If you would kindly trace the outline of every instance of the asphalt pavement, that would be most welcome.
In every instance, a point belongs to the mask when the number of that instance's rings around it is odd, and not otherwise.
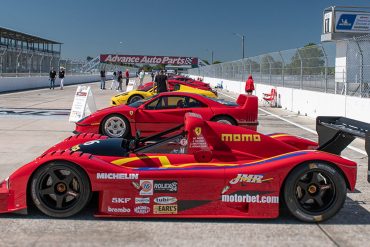
[[[367,168],[367,157],[364,153],[364,141],[357,140],[351,145],[352,149],[347,148],[342,154],[359,163],[358,180],[355,193],[349,193],[343,209],[332,219],[320,224],[308,224],[299,221],[283,211],[279,218],[269,220],[197,219],[110,219],[94,218],[95,206],[91,205],[82,213],[69,219],[52,219],[35,210],[31,210],[28,215],[6,214],[0,216],[0,246],[193,246],[297,246],[366,246],[370,241],[370,187],[366,180]],[[76,86],[68,86],[61,90],[57,89],[53,90],[45,89],[5,94],[0,94],[0,180],[6,177],[15,170],[33,159],[51,146],[72,134],[75,125],[68,122],[68,113],[71,107]],[[272,108],[261,102],[259,113],[259,130],[263,133],[284,132],[316,140],[315,127],[315,119],[297,115],[284,109]],[[91,84],[98,110],[108,106],[111,98],[116,92],[112,90],[99,90],[99,82]],[[219,94],[222,98],[233,100],[237,95],[222,90]]]

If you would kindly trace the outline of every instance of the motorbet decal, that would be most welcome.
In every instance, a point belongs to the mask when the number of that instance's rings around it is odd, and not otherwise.
[[[123,207],[121,208],[112,208],[108,206],[107,211],[111,213],[130,213],[131,211],[131,209]]]
[[[129,202],[131,199],[132,198],[112,198],[112,203],[120,203],[118,204],[123,203],[124,204]]]
[[[121,173],[97,173],[97,174],[96,178],[99,179],[116,180],[130,180],[137,179],[139,178],[139,174],[135,174]]]
[[[155,64],[162,64],[183,65],[190,65],[197,64],[198,62],[198,58],[192,57],[186,57],[164,56],[153,56],[131,55],[119,55],[107,54],[103,54],[101,55],[100,56],[100,61],[104,63],[134,63]]]
[[[242,195],[235,194],[231,195],[222,195],[222,202],[234,202],[241,203],[239,202],[246,203],[259,203],[274,204],[279,203],[279,197],[277,196],[268,196],[252,195],[248,194]]]
[[[177,181],[172,181],[172,180],[170,181],[154,181],[154,192],[157,193],[176,193],[178,189],[178,185]]]

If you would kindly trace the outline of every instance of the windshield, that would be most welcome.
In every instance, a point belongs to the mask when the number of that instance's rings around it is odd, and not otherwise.
[[[139,100],[132,103],[127,106],[129,106],[134,108],[138,108],[140,106],[154,97],[155,96],[151,96],[151,97]]]
[[[209,99],[217,102],[224,105],[229,106],[237,106],[239,105],[235,102],[227,101],[223,99],[214,98],[206,97]]]
[[[185,154],[188,152],[187,148],[188,140],[187,142],[187,137],[182,134],[180,134],[168,139],[161,142],[155,143],[147,147],[140,150],[141,153],[152,153],[171,154]]]

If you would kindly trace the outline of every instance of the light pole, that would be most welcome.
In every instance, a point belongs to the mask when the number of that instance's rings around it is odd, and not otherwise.
[[[241,38],[242,40],[242,59],[246,58],[245,57],[245,49],[244,44],[245,36],[241,34],[237,33],[232,33],[235,35]]]
[[[211,66],[213,64],[214,60],[214,51],[212,50],[206,49],[206,51],[211,52]]]

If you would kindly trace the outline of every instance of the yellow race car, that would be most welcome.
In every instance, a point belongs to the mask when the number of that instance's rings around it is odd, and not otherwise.
[[[116,95],[111,98],[111,105],[114,106],[124,104],[130,104],[136,101],[146,98],[150,97],[156,94],[153,89],[154,88],[152,88],[147,91],[141,90],[134,90]],[[181,92],[186,92],[198,94],[208,97],[213,98],[217,98],[217,96],[214,92],[200,89],[183,85],[178,85],[175,90]]]

